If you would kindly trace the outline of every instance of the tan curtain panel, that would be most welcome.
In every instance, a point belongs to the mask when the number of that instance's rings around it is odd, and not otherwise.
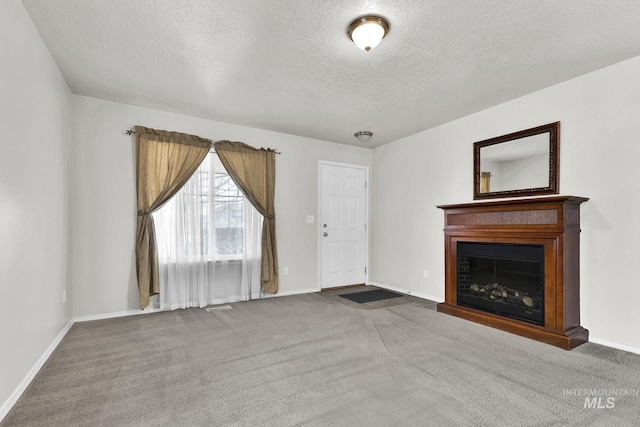
[[[215,150],[223,165],[236,184],[247,198],[263,217],[261,272],[261,282],[262,290],[268,293],[276,293],[278,289],[278,269],[274,204],[275,182],[275,151],[268,149],[257,149],[241,142],[223,141],[216,141],[214,145]]]
[[[149,296],[158,294],[160,289],[155,231],[152,213],[159,208],[175,194],[191,177],[211,149],[213,141],[196,136],[135,126],[136,136],[136,161],[137,219],[136,242],[136,266],[141,310],[149,304]]]

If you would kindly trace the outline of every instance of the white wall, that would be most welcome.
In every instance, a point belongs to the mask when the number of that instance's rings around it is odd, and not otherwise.
[[[444,259],[443,214],[435,205],[468,202],[473,199],[473,142],[560,120],[560,194],[590,197],[582,206],[581,228],[581,297],[582,325],[589,329],[592,337],[602,341],[640,348],[640,309],[640,287],[637,283],[638,245],[640,238],[640,222],[636,218],[640,208],[638,168],[640,164],[640,56],[632,59],[375,149],[373,164],[373,204],[372,281],[444,299]],[[429,279],[423,278],[423,269],[429,269]]]
[[[317,223],[306,224],[307,215],[317,216],[317,177],[318,159],[370,166],[372,161],[372,150],[250,128],[80,96],[73,96],[74,104],[73,195],[73,250],[74,316],[90,316],[139,309],[134,260],[135,196],[134,137],[123,135],[123,131],[137,125],[194,134],[214,140],[239,140],[256,147],[271,147],[283,152],[276,159],[276,221],[280,276],[280,295],[318,289],[317,274]],[[289,267],[289,276],[283,276],[283,267]]]
[[[8,401],[32,368],[71,320],[71,303],[62,304],[62,294],[68,283],[69,121],[71,93],[19,0],[5,0],[0,3],[0,126],[2,133],[0,144],[0,298],[2,305],[0,313],[0,410],[3,403]]]

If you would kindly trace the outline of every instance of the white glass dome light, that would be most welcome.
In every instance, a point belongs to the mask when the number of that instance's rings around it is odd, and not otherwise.
[[[377,16],[369,15],[358,18],[351,23],[348,30],[349,36],[356,46],[368,52],[370,50],[378,45],[388,32],[389,28],[388,22],[384,18]]]
[[[371,138],[373,135],[373,133],[369,131],[359,131],[354,134],[355,138],[360,142],[368,142]]]

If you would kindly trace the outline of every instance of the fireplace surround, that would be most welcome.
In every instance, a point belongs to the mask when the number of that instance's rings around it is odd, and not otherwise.
[[[438,311],[456,316],[550,344],[569,350],[588,341],[588,331],[580,325],[579,243],[580,229],[580,204],[589,199],[575,196],[555,196],[438,206],[445,213],[445,301],[437,306]]]

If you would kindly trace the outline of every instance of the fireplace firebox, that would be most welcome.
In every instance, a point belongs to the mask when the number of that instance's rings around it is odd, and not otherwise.
[[[457,304],[540,325],[544,325],[544,246],[537,245],[470,242],[457,242]]]
[[[445,301],[437,305],[438,311],[534,339],[569,350],[588,341],[588,331],[580,325],[580,292],[579,279],[580,241],[580,204],[589,199],[575,196],[554,196],[548,197],[515,199],[440,206],[445,212]]]

